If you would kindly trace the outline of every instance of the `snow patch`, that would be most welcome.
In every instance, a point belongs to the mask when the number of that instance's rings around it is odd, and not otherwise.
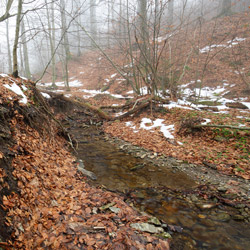
[[[50,99],[51,97],[49,94],[41,92],[41,93],[45,98]]]
[[[206,53],[212,51],[213,51],[214,48],[222,47],[227,48],[231,48],[231,47],[239,44],[239,42],[241,42],[247,39],[245,38],[240,38],[236,37],[235,39],[227,41],[227,44],[215,44],[207,46],[206,46],[198,51],[200,51],[200,53]]]
[[[69,81],[69,87],[79,87],[83,86],[83,83],[77,80],[73,80],[75,81]],[[48,82],[50,83],[39,83],[36,85],[40,86],[44,86],[47,87],[52,86],[52,82]],[[54,84],[58,87],[65,87],[65,82],[63,81],[61,82],[57,82]]]
[[[211,122],[211,119],[205,119],[205,122],[202,122],[201,125],[206,125]]]
[[[243,102],[241,103],[248,107],[249,110],[250,108],[250,102]]]
[[[3,77],[9,77],[7,74],[3,73],[1,73],[0,76]]]
[[[118,73],[115,73],[111,75],[110,78],[114,78],[117,74]]]
[[[125,97],[121,95],[117,94],[112,94],[108,91],[104,91],[102,92],[99,90],[91,90],[81,89],[81,91],[87,93],[91,95],[85,98],[88,98],[93,97],[99,94],[107,94],[113,97],[121,99],[128,98],[133,98],[131,97]]]
[[[28,102],[27,98],[19,86],[15,83],[11,84],[13,85],[5,84],[3,86],[12,91],[18,95],[21,95],[23,97],[21,101],[20,99],[20,103],[28,104],[26,103]]]
[[[153,128],[160,127],[160,130],[166,138],[173,139],[174,139],[174,137],[171,133],[174,129],[175,125],[171,125],[165,126],[167,125],[163,124],[164,120],[162,119],[157,119],[154,121],[148,118],[142,118],[140,126],[140,128],[142,128],[146,130],[152,130]],[[151,126],[147,126],[146,124],[152,124]]]

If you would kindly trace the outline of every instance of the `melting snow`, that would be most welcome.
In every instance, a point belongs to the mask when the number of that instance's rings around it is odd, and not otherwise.
[[[48,99],[52,97],[49,95],[49,94],[41,92],[41,93],[44,97]]]
[[[115,74],[113,74],[109,77],[114,78],[117,74],[116,72]]]
[[[75,81],[69,81],[69,87],[79,87],[83,86],[83,83],[77,80],[73,80]],[[45,86],[47,87],[52,86],[52,82],[48,82],[50,83],[38,83],[37,85],[41,86]],[[62,82],[58,82],[54,83],[57,85],[55,86],[61,87],[65,87],[65,83],[63,80]]]
[[[8,84],[6,84],[2,85],[4,86],[8,89],[9,89],[18,95],[21,95],[23,97],[21,101],[19,102],[26,104],[27,104],[27,100],[28,101],[26,96],[24,94],[20,87],[15,83],[14,82],[11,86]]]
[[[102,92],[99,90],[89,90],[83,89],[80,91],[87,93],[91,95],[87,97],[83,96],[86,98],[94,97],[95,95],[100,94],[107,94],[116,98],[121,98],[119,99],[128,98],[133,98],[131,97],[125,97],[122,95],[116,94],[112,94],[108,91],[104,91]]]
[[[227,44],[221,44],[217,45],[215,44],[208,46],[206,46],[198,51],[200,51],[200,53],[206,53],[211,51],[215,48],[222,47],[227,48],[231,48],[231,47],[239,44],[239,42],[241,42],[247,39],[244,38],[240,38],[236,37],[235,39],[227,41]]]
[[[174,139],[174,136],[170,133],[172,132],[169,132],[174,130],[174,125],[171,125],[167,126],[163,124],[164,120],[162,119],[157,119],[154,121],[148,118],[143,118],[140,125],[140,128],[147,129],[145,130],[150,130],[156,127],[160,127],[160,130],[166,138],[173,139]],[[154,124],[150,126],[146,126],[146,124],[152,124],[152,123]]]
[[[1,73],[0,76],[3,77],[9,77],[7,74],[3,73]]]
[[[205,122],[201,123],[201,125],[206,125],[211,122],[211,119],[205,119]]]

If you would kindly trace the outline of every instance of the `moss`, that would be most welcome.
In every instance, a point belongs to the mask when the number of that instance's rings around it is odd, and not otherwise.
[[[222,103],[214,101],[199,101],[197,102],[193,102],[196,104],[204,105],[209,106],[218,106],[222,105]]]

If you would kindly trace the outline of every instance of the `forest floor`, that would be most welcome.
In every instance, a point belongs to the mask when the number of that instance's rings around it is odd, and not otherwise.
[[[34,84],[21,78],[16,79],[1,73],[0,80],[0,113],[1,117],[0,130],[0,181],[1,185],[0,194],[1,207],[0,244],[0,249],[126,249],[130,247],[137,249],[169,249],[168,240],[154,236],[152,232],[152,227],[155,233],[163,233],[163,229],[147,223],[150,218],[141,214],[124,202],[123,198],[113,193],[91,186],[86,183],[85,179],[77,169],[76,158],[72,156],[67,142],[61,135],[63,131],[55,121],[51,119],[50,112],[39,92],[34,88]],[[144,232],[140,228],[146,225],[148,228]]]
[[[248,180],[250,179],[250,135],[249,130],[244,130],[225,128],[203,128],[191,131],[186,127],[187,123],[225,125],[234,126],[242,128],[249,127],[250,111],[250,91],[247,83],[250,79],[250,48],[249,25],[250,17],[249,12],[211,21],[204,25],[199,42],[200,54],[199,61],[194,57],[190,62],[188,71],[178,86],[178,100],[172,101],[168,104],[159,105],[151,109],[140,110],[140,113],[115,122],[104,122],[104,130],[111,135],[161,154],[215,169],[228,175],[235,175]],[[94,51],[86,54],[82,57],[72,60],[69,65],[70,84],[71,92],[65,91],[64,82],[56,82],[57,89],[52,91],[58,93],[63,93],[66,97],[73,98],[78,97],[98,107],[113,106],[113,116],[126,112],[122,109],[120,113],[116,113],[118,107],[132,100],[136,103],[142,96],[134,97],[133,92],[125,80],[112,67],[101,53]],[[180,32],[173,39],[179,45],[182,40],[183,51],[189,52],[191,40],[180,39],[187,33]],[[131,71],[122,54],[118,52],[111,58],[123,69]],[[38,87],[43,90],[49,90],[51,83],[43,83],[49,81],[51,75],[47,73]],[[206,66],[202,80],[195,78],[197,72],[201,73]],[[142,86],[140,91],[146,96],[146,88]],[[58,80],[62,73],[58,67]]]

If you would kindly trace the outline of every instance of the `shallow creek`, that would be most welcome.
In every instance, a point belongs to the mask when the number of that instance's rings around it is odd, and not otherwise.
[[[78,142],[77,157],[83,160],[87,170],[94,172],[97,177],[97,181],[93,182],[96,185],[105,187],[110,190],[129,193],[132,198],[130,199],[139,210],[144,211],[154,216],[168,224],[183,227],[182,233],[172,232],[172,245],[171,249],[178,249],[182,250],[187,249],[240,249],[245,250],[250,249],[250,224],[242,221],[238,221],[232,218],[236,209],[228,206],[224,206],[219,204],[213,208],[206,209],[202,209],[196,204],[200,202],[198,196],[194,195],[189,196],[184,194],[196,187],[197,183],[191,178],[184,173],[174,170],[167,161],[165,166],[157,166],[152,163],[148,163],[142,159],[134,157],[120,149],[106,140],[94,126],[82,128],[72,122],[69,127],[70,131]],[[249,208],[244,208],[247,212]]]

